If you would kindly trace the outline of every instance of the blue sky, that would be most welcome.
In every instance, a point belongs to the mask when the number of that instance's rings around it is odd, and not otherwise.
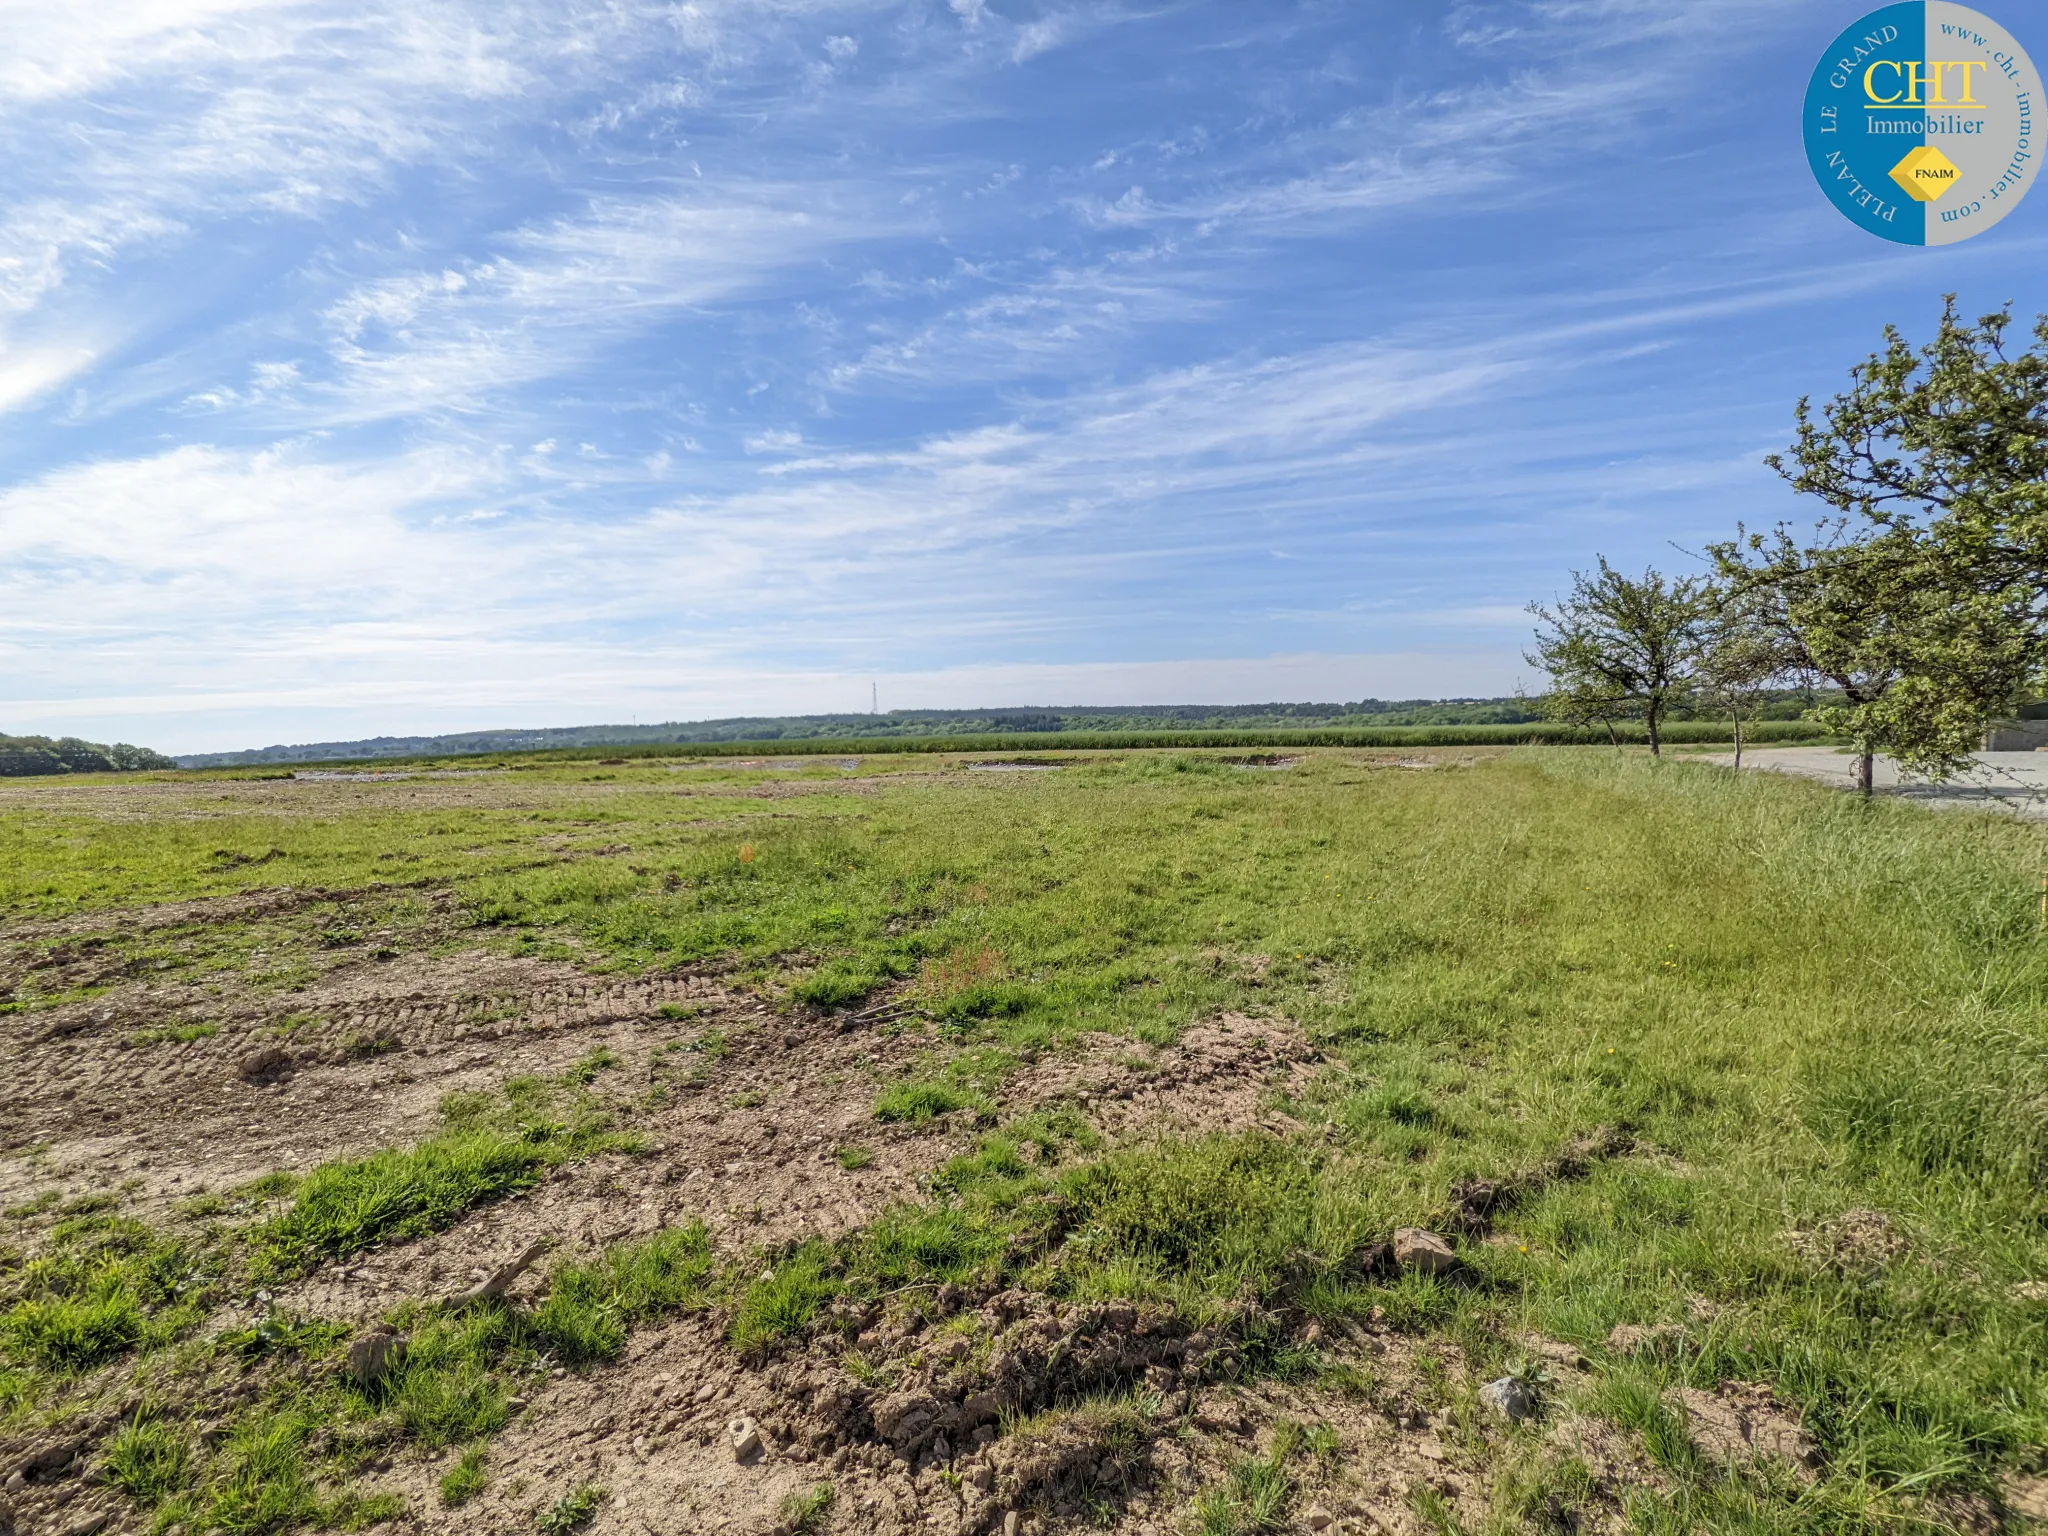
[[[891,707],[1502,693],[1521,680],[1528,599],[1549,596],[1597,551],[1633,566],[1799,510],[1758,460],[1785,440],[1795,397],[1833,391],[1889,318],[1923,335],[1949,287],[1971,308],[2048,309],[2048,197],[1956,248],[1890,247],[1835,215],[1809,180],[1797,129],[1811,64],[1863,4],[1579,0],[1451,5],[1044,0],[347,0],[125,0],[117,7],[0,0],[0,730],[68,732],[190,750],[390,732],[804,710]],[[2033,6],[1990,7],[2041,56]]]

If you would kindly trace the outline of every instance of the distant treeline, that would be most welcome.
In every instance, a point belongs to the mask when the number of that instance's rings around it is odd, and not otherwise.
[[[105,745],[68,737],[55,739],[39,736],[12,736],[0,734],[0,778],[168,769],[180,766],[175,760],[153,751],[124,743]]]
[[[1358,731],[1395,727],[1484,727],[1534,725],[1542,721],[1540,701],[1516,696],[1503,698],[1235,705],[1127,706],[986,710],[904,710],[885,713],[732,718],[697,722],[506,730],[271,746],[247,751],[180,756],[182,767],[215,767],[270,763],[354,761],[605,748],[823,743],[826,749],[920,742],[939,744],[998,737],[1089,736],[1228,731],[1270,733],[1309,730],[1337,732],[1350,741]],[[1809,694],[1790,690],[1763,709],[1761,719],[1795,720],[1815,702]],[[1678,717],[1712,720],[1709,710]]]
[[[1073,731],[1061,733],[982,733],[934,736],[888,736],[668,743],[605,744],[512,753],[528,765],[539,761],[624,763],[634,760],[829,757],[897,753],[942,754],[1004,754],[1012,761],[1052,763],[1040,753],[1156,749],[1273,749],[1331,747],[1399,749],[1425,747],[1545,745],[1642,745],[1647,737],[1642,726],[1629,723],[1587,728],[1545,720],[1509,724],[1162,731]],[[1744,741],[1774,743],[1828,740],[1825,729],[1807,720],[1766,722],[1744,730]],[[1732,740],[1732,728],[1725,722],[1698,720],[1668,726],[1662,736],[1665,743],[1714,744]],[[339,768],[391,763],[393,753],[375,758],[321,758],[323,766]],[[407,762],[433,763],[436,753],[405,754]]]

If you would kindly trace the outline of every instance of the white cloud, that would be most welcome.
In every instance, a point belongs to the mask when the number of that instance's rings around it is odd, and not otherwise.
[[[0,344],[0,413],[20,408],[87,367],[94,361],[94,350],[84,346],[30,348]]]

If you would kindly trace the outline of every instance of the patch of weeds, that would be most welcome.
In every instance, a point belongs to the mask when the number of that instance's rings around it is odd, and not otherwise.
[[[657,1016],[665,1020],[678,1021],[694,1017],[708,1011],[708,1005],[700,1003],[680,1003],[673,1002],[660,1005],[656,1010]]]
[[[1410,1496],[1411,1509],[1423,1529],[1441,1536],[1464,1536],[1463,1527],[1451,1505],[1438,1490],[1426,1483],[1416,1485]]]
[[[388,1054],[400,1048],[400,1041],[390,1034],[380,1032],[372,1034],[352,1033],[343,1043],[344,1054],[354,1060],[369,1059]]]
[[[1589,1466],[1579,1456],[1550,1454],[1534,1455],[1507,1464],[1497,1473],[1492,1499],[1497,1521],[1503,1518],[1519,1530],[1530,1530],[1548,1536],[1566,1536],[1585,1525],[1581,1512],[1598,1503],[1599,1485]]]
[[[862,1269],[890,1288],[925,1282],[966,1282],[1004,1253],[1004,1235],[991,1224],[978,1221],[968,1213],[948,1205],[898,1206],[884,1213],[863,1235]]]
[[[260,1204],[290,1195],[299,1185],[300,1177],[288,1171],[274,1170],[240,1186],[234,1191],[235,1197],[254,1204]]]
[[[198,1023],[165,1025],[139,1031],[127,1036],[127,1043],[132,1047],[139,1048],[157,1044],[183,1044],[219,1035],[220,1027],[217,1023],[202,1022]]]
[[[757,1357],[802,1336],[826,1304],[838,1293],[841,1284],[833,1271],[830,1250],[821,1242],[812,1240],[748,1287],[736,1307],[729,1333],[730,1342],[741,1354]]]
[[[1204,1493],[1195,1501],[1194,1510],[1200,1536],[1263,1536],[1285,1529],[1286,1514],[1294,1494],[1294,1484],[1285,1467],[1285,1454],[1278,1446],[1266,1457],[1247,1458],[1230,1469],[1223,1484]]]
[[[1080,1268],[1122,1273],[1121,1286],[1146,1273],[1197,1285],[1210,1296],[1230,1295],[1247,1282],[1267,1293],[1283,1281],[1292,1256],[1312,1250],[1320,1168],[1314,1150],[1261,1133],[1219,1136],[1115,1153],[1063,1177],[1060,1188],[1085,1227],[1074,1247]]]
[[[564,1081],[581,1086],[589,1086],[600,1073],[616,1069],[621,1065],[620,1058],[608,1048],[597,1047],[570,1067],[564,1074]]]
[[[324,1514],[313,1469],[308,1464],[307,1444],[318,1426],[313,1416],[301,1406],[252,1413],[234,1428],[224,1444],[217,1469],[206,1491],[205,1529],[240,1534],[281,1532],[294,1526],[320,1522]]]
[[[439,1491],[442,1504],[450,1508],[459,1507],[481,1492],[488,1485],[487,1452],[482,1446],[471,1446],[464,1451],[456,1463],[440,1480]]]
[[[1091,1152],[1100,1148],[1101,1138],[1077,1112],[1065,1110],[1023,1116],[982,1137],[974,1151],[951,1159],[932,1176],[931,1187],[941,1193],[976,1195],[999,1204],[1043,1186],[1045,1172],[1076,1151]]]
[[[850,1145],[836,1148],[834,1152],[835,1159],[842,1168],[849,1171],[857,1171],[873,1166],[876,1160],[876,1155],[873,1150],[864,1146]]]
[[[592,1094],[536,1076],[508,1080],[501,1095],[454,1091],[440,1103],[445,1131],[407,1150],[388,1149],[365,1158],[326,1164],[305,1177],[291,1210],[253,1230],[253,1271],[259,1279],[299,1275],[322,1262],[382,1244],[443,1230],[468,1210],[534,1186],[547,1167],[605,1150],[634,1150],[635,1140],[613,1133],[611,1114]]]
[[[872,1361],[858,1350],[850,1349],[841,1357],[841,1364],[849,1376],[863,1386],[876,1390],[885,1390],[894,1383],[895,1373],[886,1360],[880,1362]]]
[[[380,1400],[405,1434],[428,1450],[489,1437],[511,1420],[510,1391],[493,1366],[515,1343],[518,1329],[510,1315],[501,1309],[480,1309],[459,1318],[435,1318],[415,1327],[403,1366],[372,1395],[372,1407]]]
[[[1664,1400],[1659,1381],[1648,1375],[1630,1370],[1604,1373],[1597,1382],[1589,1405],[1595,1412],[1638,1434],[1654,1463],[1678,1473],[1698,1473],[1702,1467],[1701,1456],[1692,1441],[1684,1415]]]
[[[688,1042],[671,1041],[655,1049],[649,1063],[649,1078],[678,1080],[685,1086],[701,1086],[709,1081],[709,1067],[730,1053],[730,1043],[724,1033],[715,1029],[706,1031],[696,1039]],[[681,1057],[693,1058],[687,1061],[675,1059]]]
[[[2,1212],[7,1218],[18,1221],[30,1219],[53,1209],[61,1202],[62,1196],[60,1190],[50,1189],[42,1192],[28,1201],[8,1207]]]
[[[836,1489],[832,1483],[822,1482],[807,1491],[793,1490],[786,1495],[780,1507],[781,1530],[791,1536],[813,1536],[822,1529],[835,1501]]]
[[[6,1289],[13,1301],[0,1314],[0,1348],[20,1366],[66,1374],[92,1369],[133,1351],[157,1347],[173,1339],[203,1316],[225,1260],[215,1251],[162,1237],[135,1220],[93,1214],[61,1223],[51,1233],[50,1250],[23,1264]]]
[[[450,1132],[407,1150],[384,1150],[367,1158],[326,1164],[307,1177],[291,1209],[254,1230],[254,1268],[261,1278],[301,1274],[326,1260],[359,1252],[386,1241],[403,1240],[445,1229],[467,1210],[535,1185],[548,1158],[542,1144],[554,1137],[516,1137],[486,1130]]]
[[[537,1524],[542,1536],[569,1536],[590,1524],[599,1510],[611,1498],[608,1489],[598,1484],[586,1484],[564,1496],[553,1505],[537,1515]]]
[[[142,1508],[152,1508],[166,1498],[186,1489],[191,1481],[191,1448],[181,1428],[161,1418],[136,1418],[121,1426],[103,1445],[104,1464],[102,1476]]]
[[[763,1091],[756,1089],[749,1089],[736,1094],[731,1099],[731,1105],[736,1108],[751,1108],[763,1106],[768,1100],[768,1095]]]
[[[411,1323],[410,1346],[400,1369],[373,1389],[352,1388],[366,1410],[389,1413],[405,1436],[429,1450],[485,1440],[506,1426],[513,1414],[511,1372],[547,1359],[573,1367],[619,1358],[630,1327],[708,1301],[715,1264],[703,1225],[694,1223],[611,1249],[587,1263],[559,1265],[552,1274],[547,1301],[530,1314],[494,1301],[451,1312],[422,1312]]]
[[[627,1330],[633,1324],[704,1303],[716,1265],[704,1225],[695,1223],[685,1227],[665,1230],[641,1242],[614,1248],[589,1264],[563,1265],[553,1271],[548,1297],[528,1324],[533,1343],[569,1365],[616,1359],[623,1350]]]
[[[1345,1362],[1329,1362],[1322,1365],[1317,1378],[1320,1385],[1355,1400],[1369,1403],[1376,1400],[1380,1385],[1376,1374],[1367,1366]]]
[[[820,1008],[839,1008],[863,1001],[894,978],[895,971],[880,957],[856,961],[836,959],[820,967],[794,985],[790,993],[796,1001]]]
[[[347,1325],[318,1319],[300,1319],[268,1310],[256,1323],[247,1328],[225,1332],[218,1336],[221,1346],[236,1353],[245,1361],[253,1361],[267,1355],[286,1355],[315,1360],[331,1353],[349,1333]]]
[[[886,1123],[926,1123],[939,1115],[974,1106],[976,1101],[972,1096],[949,1083],[941,1081],[922,1081],[893,1084],[876,1097],[873,1108],[875,1118]]]
[[[398,1519],[406,1511],[406,1502],[402,1496],[392,1493],[366,1495],[345,1488],[326,1508],[323,1517],[327,1524],[345,1531],[363,1530]]]

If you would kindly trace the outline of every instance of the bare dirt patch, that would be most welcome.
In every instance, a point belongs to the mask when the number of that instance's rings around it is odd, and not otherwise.
[[[1234,1384],[1223,1337],[1183,1326],[1170,1313],[1118,1304],[1066,1306],[1024,1291],[942,1302],[929,1316],[891,1319],[860,1315],[797,1356],[750,1365],[733,1357],[711,1322],[693,1319],[637,1341],[628,1366],[550,1389],[495,1445],[504,1477],[475,1504],[408,1526],[460,1533],[515,1530],[572,1487],[598,1483],[609,1491],[604,1530],[787,1533],[786,1499],[827,1485],[834,1495],[824,1530],[858,1536],[924,1531],[964,1536],[1001,1531],[1012,1515],[1023,1533],[1090,1529],[1157,1534],[1184,1527],[1186,1505],[1251,1457],[1270,1455],[1284,1426],[1327,1425],[1325,1449],[1289,1461],[1291,1530],[1312,1516],[1340,1536],[1441,1530],[1423,1511],[1433,1507],[1466,1522],[1482,1522],[1496,1504],[1492,1465],[1504,1442],[1519,1440],[1518,1458],[1534,1473],[1569,1460],[1586,1468],[1588,1485],[1568,1508],[1552,1497],[1561,1528],[1620,1530],[1623,1490],[1662,1487],[1624,1437],[1557,1404],[1537,1427],[1511,1431],[1471,1413],[1469,1370],[1456,1348],[1367,1328],[1328,1355],[1336,1371],[1311,1382]],[[400,1472],[416,1506],[430,1506],[438,1459]],[[730,1426],[743,1419],[759,1432],[760,1450],[737,1456]]]
[[[1727,1380],[1711,1392],[1693,1388],[1675,1388],[1671,1395],[1687,1413],[1692,1438],[1706,1456],[1734,1467],[1762,1458],[1784,1462],[1809,1479],[1818,1460],[1816,1448],[1793,1412],[1779,1401],[1768,1384]]]

